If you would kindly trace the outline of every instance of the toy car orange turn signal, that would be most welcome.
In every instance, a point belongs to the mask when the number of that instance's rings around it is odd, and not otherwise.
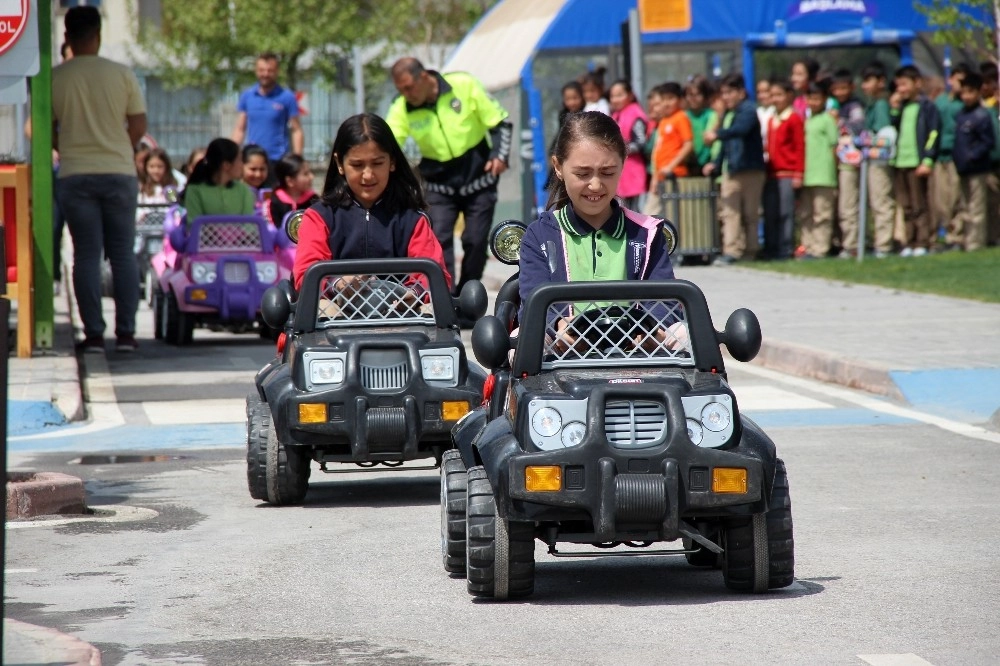
[[[529,466],[525,468],[525,486],[527,491],[540,492],[548,492],[561,490],[561,466]]]
[[[299,423],[323,423],[327,421],[327,405],[324,403],[300,403],[298,407],[299,409]]]
[[[722,493],[745,494],[747,491],[747,470],[743,468],[713,468],[712,475],[712,491],[716,493]]]
[[[442,418],[446,421],[457,421],[469,411],[469,403],[466,401],[442,401]]]

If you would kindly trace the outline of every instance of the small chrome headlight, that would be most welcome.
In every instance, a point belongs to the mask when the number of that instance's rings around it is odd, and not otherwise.
[[[310,361],[309,366],[311,384],[337,384],[343,382],[344,378],[344,363],[342,359],[319,359]]]
[[[262,283],[272,283],[277,280],[278,271],[276,262],[258,261],[260,262],[256,262],[256,272],[258,281]]]
[[[536,412],[532,418],[532,426],[536,433],[544,437],[550,437],[558,433],[562,425],[562,418],[558,411],[550,407],[544,407]]]
[[[193,281],[198,284],[206,284],[215,282],[217,276],[216,271],[216,264],[213,262],[193,262],[191,265],[191,276]]]
[[[707,429],[713,432],[720,432],[726,429],[729,425],[731,421],[731,415],[729,409],[719,402],[711,402],[702,409],[701,416],[701,423]]]
[[[686,420],[687,433],[690,440],[696,445],[700,445],[704,437],[704,431],[702,425],[695,420],[690,418]]]
[[[568,448],[576,446],[580,444],[586,435],[586,426],[581,422],[571,422],[564,427],[561,434],[561,440],[563,445]]]
[[[425,380],[444,381],[454,380],[455,368],[454,358],[450,356],[432,355],[421,356],[421,361],[422,373]]]

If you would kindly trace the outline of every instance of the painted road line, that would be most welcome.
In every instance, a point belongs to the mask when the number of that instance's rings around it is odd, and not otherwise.
[[[192,373],[189,369],[184,371],[146,372],[131,373],[127,372],[116,372],[114,376],[114,384],[117,389],[140,387],[139,388],[162,386],[185,386],[191,382]],[[197,378],[199,385],[241,384],[252,386],[254,372],[245,370],[223,371],[215,370],[210,373],[198,373]]]
[[[8,442],[30,442],[55,438],[67,438],[85,436],[104,432],[122,426],[126,423],[123,414],[116,403],[94,403],[87,406],[90,417],[89,422],[80,425],[72,424],[56,428],[49,429],[29,435],[12,436],[8,437]]]
[[[770,380],[797,387],[857,405],[863,408],[902,418],[910,419],[967,437],[1000,444],[1000,433],[990,431],[978,426],[959,422],[926,413],[912,408],[900,406],[882,399],[866,396],[857,392],[812,380],[802,379],[771,370],[747,364],[741,366],[741,370]]]
[[[909,404],[929,413],[966,422],[987,422],[1000,407],[1000,368],[969,368],[916,371],[890,371],[890,376],[896,384]]]
[[[913,419],[877,412],[863,408],[838,408],[783,410],[747,410],[739,403],[740,411],[751,418],[764,429],[776,428],[828,427],[847,426],[894,425],[914,424],[918,422]]]
[[[888,654],[858,655],[858,658],[873,666],[934,666],[931,663],[912,653],[907,653],[903,654]]]
[[[246,422],[246,404],[245,399],[209,399],[205,400],[188,400],[145,402],[140,403],[151,424],[156,425],[198,424],[241,423]]]
[[[801,410],[834,409],[833,405],[805,396],[801,394],[776,387],[763,385],[748,385],[735,389],[737,401],[740,410],[747,412],[781,410]]]
[[[244,448],[246,442],[247,430],[245,420],[240,423],[212,424],[188,424],[169,426],[136,425],[132,424],[81,433],[82,429],[66,428],[48,435],[41,434],[30,437],[9,438],[8,451],[27,453],[50,452],[88,452],[179,449]],[[69,436],[64,435],[65,430],[71,431]]]

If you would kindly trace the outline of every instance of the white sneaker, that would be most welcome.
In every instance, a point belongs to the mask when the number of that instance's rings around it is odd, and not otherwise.
[[[914,257],[919,257],[928,255],[928,250],[923,247],[919,247],[914,249],[912,253]]]
[[[901,257],[910,257],[914,256],[914,249],[907,247],[902,249],[899,255]]]
[[[883,259],[889,256],[889,253],[882,251],[876,251],[873,256],[877,259]]]

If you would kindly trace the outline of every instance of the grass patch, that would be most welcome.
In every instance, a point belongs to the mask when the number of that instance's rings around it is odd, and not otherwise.
[[[741,266],[789,274],[874,285],[903,290],[996,303],[1000,303],[1000,246],[972,252],[949,252],[905,259],[894,255],[880,260],[867,254],[863,262],[834,258],[806,261],[754,262],[740,263]]]

